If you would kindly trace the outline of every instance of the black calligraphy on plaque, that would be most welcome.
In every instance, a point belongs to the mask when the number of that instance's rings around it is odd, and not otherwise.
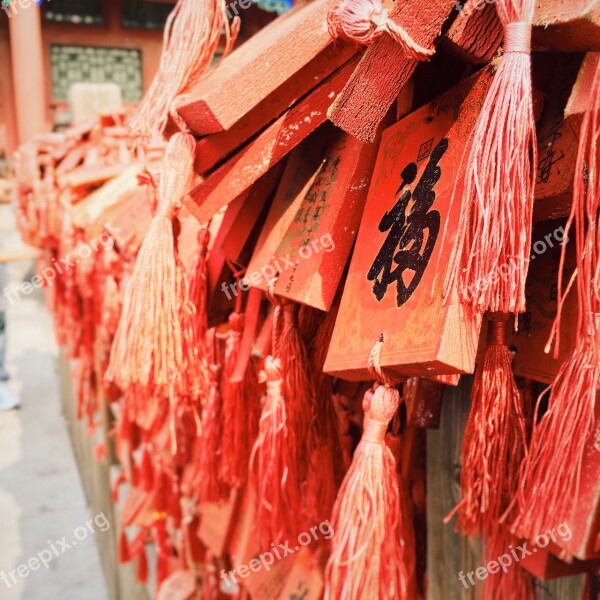
[[[548,183],[554,165],[564,159],[564,152],[561,150],[558,151],[554,149],[554,145],[563,135],[561,131],[563,122],[562,119],[555,123],[545,138],[540,142],[540,146],[543,147],[537,166],[537,173],[536,184],[543,184]]]
[[[338,179],[338,172],[341,154],[344,149],[344,145],[341,145],[337,155],[328,158],[324,160],[314,181],[304,198],[301,207],[294,217],[294,223],[301,226],[301,234],[300,247],[307,246],[310,242],[314,233],[318,228],[324,214],[329,206],[328,202],[328,197],[330,193],[330,188],[335,185]]]
[[[448,139],[444,138],[438,143],[429,156],[429,161],[421,177],[412,191],[409,186],[414,183],[417,175],[417,163],[411,163],[404,168],[400,175],[401,183],[395,194],[396,202],[392,209],[384,214],[379,224],[379,231],[388,234],[367,275],[367,279],[373,282],[373,293],[379,302],[383,299],[389,286],[395,283],[397,307],[401,306],[411,297],[421,280],[431,257],[439,234],[441,218],[438,210],[430,210],[435,200],[434,187],[441,177],[440,160],[448,148]]]

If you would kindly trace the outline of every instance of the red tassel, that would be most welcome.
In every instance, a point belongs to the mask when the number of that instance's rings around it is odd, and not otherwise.
[[[322,372],[337,315],[339,304],[323,317],[314,337],[311,352],[311,369],[314,374],[316,403],[315,442],[310,457],[310,467],[306,484],[306,499],[305,504],[309,505],[308,518],[311,524],[330,518],[337,493],[343,479],[346,469],[340,435],[340,430],[334,402],[333,386],[334,378]]]
[[[475,373],[471,395],[471,408],[462,444],[462,463],[460,480],[462,495],[462,500],[446,518],[446,523],[458,512],[457,528],[467,535],[482,535],[485,561],[493,560],[508,551],[509,544],[517,544],[504,521],[511,513],[518,482],[519,468],[526,454],[527,429],[523,406],[523,400],[516,385],[512,371],[510,354],[505,342],[506,316],[501,314],[490,315],[488,326],[488,344]],[[484,597],[493,600],[516,598],[529,598],[533,589],[531,577],[518,565],[512,565],[509,574],[501,573],[487,578],[483,585]]]
[[[194,308],[189,298],[185,272],[175,250],[173,221],[191,184],[195,147],[194,137],[186,134],[174,134],[167,147],[159,187],[159,200],[156,212],[138,255],[133,273],[127,285],[121,317],[111,350],[111,357],[107,377],[124,389],[136,384],[152,387],[155,393],[162,391],[172,399],[198,395],[200,376],[197,341],[194,334],[193,320]]]
[[[499,600],[530,599],[535,598],[534,581],[532,575],[525,570],[518,562],[513,562],[506,572],[500,571],[494,574],[489,573],[482,585],[482,597],[486,600]],[[510,554],[510,550],[519,544],[519,540],[510,534],[507,527],[503,535],[496,538],[493,542],[489,541],[486,545],[482,563],[487,564],[491,561],[495,561],[504,554]]]
[[[579,506],[579,494],[583,461],[588,445],[596,443],[597,427],[595,412],[597,389],[600,382],[598,335],[600,328],[600,247],[598,238],[600,197],[600,61],[597,67],[589,105],[582,121],[574,182],[574,196],[570,215],[565,228],[567,238],[574,223],[577,262],[576,277],[578,300],[578,342],[570,357],[563,363],[551,388],[547,411],[533,429],[529,453],[522,469],[518,497],[519,514],[513,525],[513,531],[520,536],[530,539],[562,522],[574,522]],[[564,299],[573,282],[572,278],[564,292],[562,278],[566,249],[565,244],[562,249],[558,286],[558,309],[553,331],[547,350],[560,326],[561,314]]]
[[[170,564],[169,557],[165,555],[159,553],[157,560],[157,589],[163,581],[167,579],[170,574]]]
[[[327,563],[325,574],[325,600],[357,600],[367,598],[386,600],[407,598],[407,574],[404,559],[404,548],[398,479],[395,458],[385,442],[386,431],[389,423],[398,409],[400,398],[397,390],[387,385],[379,385],[374,392],[370,390],[366,393],[363,402],[365,417],[363,435],[353,457],[351,466],[344,479],[334,506],[332,518],[333,535],[331,555]]]
[[[296,465],[295,446],[289,426],[286,405],[283,395],[283,387],[281,361],[269,355],[265,360],[263,377],[266,383],[266,393],[259,425],[259,433],[250,457],[253,479],[253,485],[257,491],[256,525],[259,535],[261,547],[266,547],[271,542],[280,542],[292,538],[301,530],[300,515],[301,502]]]
[[[201,444],[199,474],[199,496],[202,502],[211,502],[218,501],[227,497],[229,491],[226,485],[220,480],[219,475],[222,448],[221,447],[221,423],[222,401],[220,391],[221,372],[219,346],[214,330],[208,332],[211,339],[213,365],[210,365],[209,372],[210,381],[209,390],[202,407],[202,432],[200,440]]]
[[[146,551],[144,546],[140,551],[137,556],[137,569],[136,576],[137,582],[144,584],[148,582],[149,574],[148,561]]]
[[[182,130],[186,129],[175,110],[179,96],[185,94],[201,75],[208,71],[217,51],[222,33],[225,32],[226,40],[223,56],[229,53],[239,32],[240,20],[237,16],[229,23],[225,4],[212,0],[178,0],[165,25],[162,53],[159,68],[149,89],[130,123],[133,137],[149,138],[163,133],[170,115]]]
[[[173,528],[178,530],[180,526],[182,517],[181,502],[181,495],[177,479],[174,477],[171,483],[169,499],[168,512],[169,517],[172,519],[172,524]]]
[[[196,308],[194,319],[197,339],[202,342],[205,338],[208,327],[207,320],[207,292],[208,270],[208,246],[210,239],[210,232],[205,228],[201,228],[198,233],[198,252],[190,271],[189,280],[189,296]]]
[[[142,454],[140,469],[140,482],[143,490],[147,492],[152,491],[153,487],[153,476],[154,478],[152,463],[149,452],[147,447],[144,447]]]
[[[120,533],[119,540],[119,559],[120,563],[126,563],[132,561],[132,556],[129,547],[126,534],[123,528]]]
[[[515,495],[520,465],[526,453],[526,424],[522,406],[522,400],[513,377],[510,354],[505,342],[506,316],[494,314],[488,324],[488,345],[475,373],[471,395],[471,408],[462,444],[461,488],[462,500],[445,519],[446,523],[458,512],[457,526],[463,534],[472,535],[482,534],[485,540],[502,539],[502,528],[499,521]]]
[[[537,147],[532,95],[530,41],[535,0],[496,0],[495,5],[504,29],[504,55],[495,75],[474,128],[464,178],[463,202],[456,243],[452,252],[443,293],[448,298],[456,288],[463,300],[482,312],[487,310],[513,313],[525,311],[525,284],[530,253],[534,186],[537,161]],[[508,266],[508,272],[498,276],[498,268]],[[461,177],[454,191],[460,190]]]
[[[240,487],[245,482],[248,470],[248,448],[252,447],[257,435],[260,406],[258,402],[259,386],[254,364],[251,359],[247,365],[243,381],[232,381],[240,355],[242,332],[244,328],[244,316],[238,312],[230,314],[226,341],[224,373],[222,380],[222,425],[220,478],[231,487]]]
[[[315,434],[314,425],[316,417],[316,406],[314,386],[309,375],[310,361],[306,347],[301,337],[298,325],[298,305],[285,300],[282,305],[282,315],[281,330],[277,348],[278,355],[281,359],[282,387],[282,394],[285,399],[286,405],[288,427],[290,435],[290,441],[295,441],[296,447],[295,453],[299,480],[304,480],[308,472],[309,453],[315,447]]]
[[[406,56],[416,61],[428,60],[434,54],[434,50],[423,47],[416,43],[402,27],[389,18],[388,9],[384,7],[380,0],[342,0],[328,13],[328,25],[330,34],[334,39],[338,37],[361,44],[370,45],[384,33],[392,37],[395,42],[400,45]]]

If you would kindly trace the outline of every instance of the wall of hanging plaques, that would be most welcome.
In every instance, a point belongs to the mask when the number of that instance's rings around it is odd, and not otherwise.
[[[116,83],[121,88],[123,100],[131,103],[139,102],[143,94],[142,63],[141,51],[136,49],[64,45],[52,44],[50,50],[52,73],[52,79],[53,101],[65,101],[68,97],[68,92],[72,84],[81,82],[104,83]]]

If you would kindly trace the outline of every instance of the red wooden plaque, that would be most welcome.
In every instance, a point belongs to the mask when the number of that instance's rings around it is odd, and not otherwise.
[[[444,301],[441,292],[461,209],[460,180],[451,206],[459,164],[494,72],[492,64],[452,90],[407,117],[384,132],[354,252],[325,366],[325,372],[348,379],[365,379],[369,377],[367,366],[369,355],[380,333],[384,336],[380,365],[401,376],[464,373],[473,371],[481,320],[460,303],[457,296]]]
[[[256,249],[248,269],[248,274],[264,271],[271,265],[271,278],[277,270],[279,274],[274,293],[325,311],[330,309],[349,256],[358,228],[377,151],[377,144],[365,144],[339,130],[333,130],[330,136],[324,160],[317,161],[315,170],[311,173],[308,186],[304,185],[297,196],[289,194],[287,188],[277,195],[265,224],[266,235]],[[268,279],[262,276],[255,286],[265,291],[268,287]]]

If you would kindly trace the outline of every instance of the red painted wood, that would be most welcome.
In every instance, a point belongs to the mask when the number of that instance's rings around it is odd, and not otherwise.
[[[570,64],[559,64],[550,81],[547,103],[548,107],[538,128],[538,162],[535,191],[534,220],[540,221],[569,215],[571,205],[573,182],[581,122],[590,97],[590,91],[598,54],[589,55],[580,68],[577,62]],[[562,88],[571,84],[575,78],[575,82],[571,90]],[[563,97],[569,98],[567,102]]]
[[[113,165],[82,166],[74,170],[59,177],[59,183],[60,187],[69,187],[73,189],[100,185],[122,174],[128,167],[120,164]]]
[[[600,0],[538,0],[533,24],[532,41],[533,45],[566,52],[600,51]]]
[[[259,289],[251,288],[248,293],[247,303],[245,309],[244,328],[240,344],[239,354],[231,380],[232,383],[243,381],[250,358],[256,336],[260,318],[260,311],[263,296]]]
[[[362,141],[371,142],[375,139],[377,127],[417,66],[416,62],[405,57],[399,46],[388,35],[384,35],[367,49],[351,79],[329,109],[329,118],[334,124]],[[421,0],[408,0],[404,2],[397,2],[390,16],[394,22],[402,26],[417,43],[425,47],[431,47],[441,32],[442,27],[455,5],[455,0],[432,0],[424,4]]]
[[[266,210],[265,205],[269,203],[280,181],[286,161],[282,160],[258,180],[252,187],[244,202],[236,218],[222,240],[219,251],[224,257],[240,267],[247,267],[250,256],[245,250],[252,242],[251,238],[255,233],[258,223],[262,217],[266,217]]]
[[[201,222],[205,222],[220,209],[228,204],[241,194],[310,134],[326,121],[326,110],[331,100],[342,88],[350,76],[355,65],[355,60],[351,60],[322,83],[300,102],[288,110],[264,130],[244,148],[239,151],[191,192],[187,205],[190,211]]]
[[[588,105],[597,66],[600,61],[600,52],[591,52],[586,54],[571,92],[565,111],[565,117],[583,114]]]
[[[199,173],[205,173],[247,141],[255,134],[289,108],[332,73],[350,59],[357,51],[357,47],[341,42],[329,46],[280,86],[272,92],[243,118],[237,121],[230,129],[205,136],[199,140],[197,145],[195,169]]]
[[[374,172],[324,370],[332,375],[353,380],[368,378],[368,357],[380,333],[384,338],[381,356],[381,367],[400,376],[425,376],[473,372],[481,321],[476,316],[472,318],[456,296],[444,302],[441,293],[450,250],[454,242],[461,209],[461,186],[459,181],[452,207],[451,202],[459,163],[482,102],[493,76],[493,66],[489,66],[455,88],[384,131]],[[387,266],[392,271],[399,266],[395,258],[400,250],[400,236],[405,236],[406,250],[413,247],[421,255],[427,242],[433,240],[430,258],[414,291],[398,305],[397,286],[395,280],[376,297],[374,290],[375,280],[382,282],[382,272],[377,267],[378,258],[383,257],[378,266]],[[407,190],[411,192],[403,213],[401,209],[386,222],[381,219],[400,203],[400,198]],[[439,217],[439,230],[424,227],[422,210],[433,224]],[[415,271],[407,268],[402,279],[408,285],[415,276]],[[409,180],[402,193],[398,194],[403,172]],[[425,209],[421,203],[425,197],[433,203]],[[422,195],[418,207],[414,197],[415,190]],[[433,197],[429,195],[426,180],[431,181]],[[383,252],[387,240],[392,241],[388,253]],[[412,236],[408,228],[406,218],[413,224]],[[392,237],[395,227],[399,228],[396,240]],[[422,248],[418,238],[422,234]],[[368,278],[372,267],[375,272]]]
[[[266,234],[256,248],[247,272],[252,273],[271,265],[273,272],[281,270],[274,288],[276,294],[327,312],[331,307],[350,254],[359,225],[374,165],[378,144],[365,144],[338,129],[331,133],[324,160],[319,160],[309,179],[297,195],[290,194],[287,186],[276,196],[264,227]],[[268,280],[262,276],[256,285],[266,291]],[[274,261],[272,257],[288,257],[293,266],[284,261]],[[298,169],[290,162],[293,177],[297,178]],[[315,152],[313,156],[318,159],[321,153]],[[284,270],[275,268],[277,262]]]
[[[212,133],[228,129],[235,123],[247,116],[250,111],[291,78],[324,50],[333,43],[327,28],[326,17],[331,0],[315,0],[306,4],[300,4],[274,21],[229,55],[211,75],[199,81],[191,91],[186,105],[180,108],[179,112],[193,132],[200,134]],[[295,98],[291,89],[290,102]]]
[[[407,380],[404,385],[404,389],[403,398],[406,403],[407,411],[407,421],[409,425],[423,428],[438,429],[441,416],[441,408],[443,392],[443,384],[423,378],[415,377]]]
[[[465,61],[476,63],[486,63],[490,61],[498,49],[503,40],[503,30],[494,5],[481,0],[468,0],[456,18],[442,41],[443,46]]]
[[[538,579],[545,580],[574,575],[587,572],[594,573],[600,566],[600,561],[582,561],[575,559],[570,563],[561,560],[554,555],[560,553],[560,548],[551,542],[549,546],[545,548],[536,547],[536,552],[524,558],[520,561],[520,565]],[[553,533],[557,538],[557,531]]]
[[[281,169],[276,168],[269,172],[244,193],[234,200],[227,208],[220,226],[212,244],[213,250],[210,254],[208,262],[208,290],[209,298],[214,296],[226,298],[227,296],[222,289],[222,284],[231,282],[230,270],[227,264],[228,257],[235,265],[252,231],[253,225],[248,219],[248,212],[260,211],[265,202],[271,195],[277,183]],[[235,232],[235,238],[237,245],[236,252],[227,257],[223,251],[223,245],[227,239],[231,237],[232,231]],[[227,293],[231,296],[236,294],[229,289]],[[252,211],[247,210],[250,204]],[[230,251],[232,246],[230,241],[229,245]]]
[[[116,206],[102,215],[101,219],[106,229],[115,241],[116,245],[121,252],[129,253],[134,256],[141,244],[152,219],[151,204],[151,191],[145,186],[141,186],[125,193]]]

